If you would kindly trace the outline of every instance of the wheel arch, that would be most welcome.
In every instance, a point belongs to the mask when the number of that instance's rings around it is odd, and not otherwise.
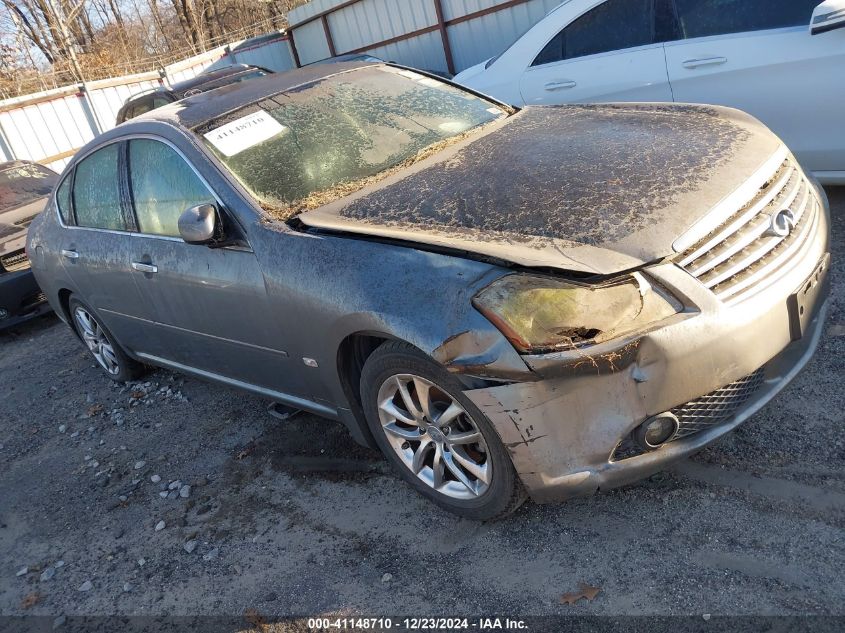
[[[77,331],[72,322],[72,317],[70,313],[70,299],[73,293],[70,289],[63,287],[58,290],[57,296],[60,310],[61,310],[61,316],[63,316],[65,321],[71,328],[75,335],[78,335]]]
[[[373,448],[377,447],[365,419],[360,391],[360,380],[362,371],[367,358],[383,343],[389,340],[398,340],[396,337],[383,332],[371,331],[359,331],[350,334],[341,340],[337,350],[336,359],[336,369],[339,381],[353,418],[350,422],[355,425],[355,429],[350,429],[357,440]]]
[[[355,428],[351,430],[356,439],[369,446],[376,447],[368,426],[364,413],[360,387],[360,381],[364,365],[368,359],[379,346],[388,341],[398,341],[407,343],[422,353],[430,360],[448,369],[438,358],[414,342],[398,336],[381,331],[371,330],[361,330],[349,334],[341,340],[336,353],[336,369],[339,382],[353,419],[346,422],[347,426],[354,424]],[[457,373],[452,374],[468,389],[481,387],[487,384],[483,379]]]

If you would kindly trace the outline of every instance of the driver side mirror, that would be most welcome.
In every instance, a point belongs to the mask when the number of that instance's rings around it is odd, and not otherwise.
[[[208,244],[214,242],[218,235],[218,214],[216,205],[207,203],[188,208],[180,216],[178,220],[179,234],[187,244]]]
[[[811,20],[810,27],[810,31],[811,35],[817,35],[832,30],[845,27],[845,0],[825,0],[814,9]]]

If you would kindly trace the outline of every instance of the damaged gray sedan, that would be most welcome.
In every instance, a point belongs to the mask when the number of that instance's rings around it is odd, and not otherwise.
[[[383,63],[311,67],[197,95],[119,126],[83,148],[68,166],[48,208],[30,227],[28,249],[35,275],[55,310],[71,326],[111,379],[132,380],[145,365],[163,366],[257,394],[346,424],[355,441],[381,449],[402,479],[437,504],[464,517],[487,519],[510,513],[528,497],[545,503],[629,483],[705,446],[741,423],[771,399],[808,362],[818,343],[826,312],[829,220],[825,195],[773,133],[744,113],[718,107],[638,104],[546,107],[517,110],[432,76]]]

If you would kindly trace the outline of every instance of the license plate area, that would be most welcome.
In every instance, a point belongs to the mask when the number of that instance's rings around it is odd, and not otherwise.
[[[799,288],[788,297],[787,304],[789,314],[790,330],[791,337],[793,341],[801,338],[815,315],[819,302],[819,296],[827,285],[830,260],[830,254],[826,253],[812,274],[803,282]]]

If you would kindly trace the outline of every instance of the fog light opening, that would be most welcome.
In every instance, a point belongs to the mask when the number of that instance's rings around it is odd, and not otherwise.
[[[6,309],[0,308],[0,320],[5,319],[9,316],[9,312]]]
[[[634,430],[634,438],[641,447],[647,450],[653,450],[658,448],[672,438],[678,430],[678,420],[676,416],[670,412],[665,412],[649,418]]]

